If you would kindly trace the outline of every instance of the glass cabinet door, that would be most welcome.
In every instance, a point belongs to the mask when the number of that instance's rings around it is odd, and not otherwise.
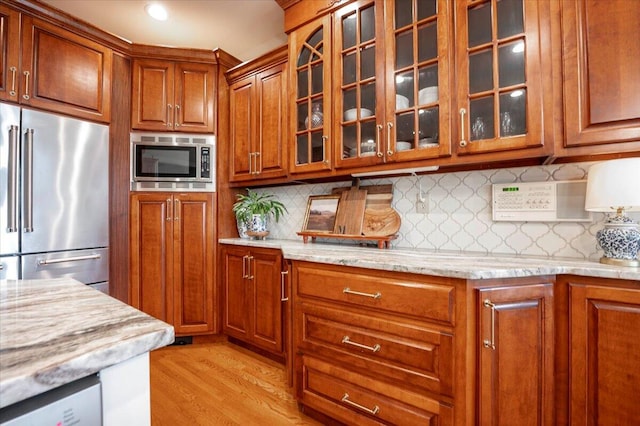
[[[387,158],[393,160],[409,160],[435,157],[450,154],[449,131],[449,55],[451,37],[449,33],[450,9],[450,2],[446,0],[397,0],[386,3],[388,6],[385,42],[392,48],[387,49],[386,69],[387,73],[387,92],[386,96],[388,119],[384,127],[387,139]]]
[[[458,153],[465,153],[507,150],[537,146],[541,145],[541,118],[540,68],[538,34],[537,1],[519,0],[488,0],[468,2],[457,1],[457,21],[467,25],[457,26],[459,74],[458,79],[459,120]]]
[[[336,167],[378,163],[384,155],[381,127],[384,113],[384,105],[378,106],[377,99],[383,99],[384,91],[384,75],[377,75],[376,69],[383,54],[379,31],[383,28],[382,21],[378,22],[378,13],[382,12],[383,4],[370,1],[360,1],[339,9],[334,15],[334,56],[333,60],[335,93],[340,94],[335,100],[335,109]]]
[[[295,58],[292,78],[293,82],[293,102],[294,132],[295,138],[292,153],[292,172],[318,171],[331,168],[331,145],[330,134],[331,130],[330,67],[330,56],[331,52],[330,37],[330,22],[328,16],[319,24],[315,22],[292,33],[290,48],[290,58]]]

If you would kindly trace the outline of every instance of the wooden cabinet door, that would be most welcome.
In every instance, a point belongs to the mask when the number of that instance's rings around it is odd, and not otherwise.
[[[293,142],[290,157],[289,172],[294,173],[329,171],[332,167],[332,149],[333,143],[331,131],[332,116],[331,63],[331,16],[327,15],[291,32],[289,39],[290,76],[292,89],[289,100]]]
[[[256,77],[256,92],[257,102],[253,103],[256,109],[257,127],[255,145],[257,178],[265,179],[285,176],[287,171],[286,162],[286,146],[289,142],[287,135],[287,114],[288,90],[286,68],[286,64],[280,64],[260,73]]]
[[[554,406],[553,390],[554,386],[554,368],[553,283],[482,289],[478,291],[477,308],[479,315],[479,340],[478,389],[479,393],[478,408],[479,424],[507,424],[530,425],[553,424]]]
[[[543,130],[543,108],[544,96],[543,83],[542,66],[543,60],[541,27],[547,18],[543,13],[550,3],[536,0],[520,0],[505,2],[494,0],[484,0],[479,2],[455,1],[457,92],[457,113],[454,122],[456,131],[453,139],[458,155],[505,151],[516,151],[529,148],[542,147],[545,142]],[[521,159],[521,153],[515,154]]]
[[[590,147],[586,153],[606,151],[615,152],[623,148],[622,142],[636,141],[624,149],[640,149],[640,67],[640,1],[614,0],[603,2],[580,0],[564,0],[562,6],[564,103],[565,135],[565,147]],[[612,143],[621,144],[612,148]]]
[[[173,111],[174,116],[173,120],[174,130],[186,132],[214,133],[215,128],[214,124],[215,72],[216,68],[214,65],[194,63],[175,63],[175,97]]]
[[[33,17],[23,16],[22,20],[21,85],[20,103],[31,106],[59,112],[96,121],[109,122],[111,113],[111,93],[112,51],[108,48],[53,25]]]
[[[150,60],[133,60],[132,105],[132,117],[131,125],[133,129],[143,130],[162,131],[172,130],[174,115],[173,107],[174,97],[174,64],[168,61]]]
[[[282,256],[278,250],[260,250],[256,249],[251,251],[251,258],[250,278],[252,290],[248,304],[252,319],[251,336],[253,344],[275,353],[283,353],[282,297]]]
[[[130,299],[132,306],[141,310],[156,318],[172,324],[174,315],[173,270],[173,201],[171,194],[163,193],[146,194],[132,194],[130,207]]]
[[[205,333],[213,329],[214,307],[213,281],[214,273],[214,205],[213,194],[207,193],[194,193],[192,194],[181,194],[173,196],[173,271],[174,325],[176,334],[192,334]]]
[[[22,76],[19,70],[20,22],[20,14],[16,11],[4,5],[0,5],[0,100],[6,100],[18,102],[19,98],[19,86]]]
[[[223,331],[228,335],[247,341],[249,334],[249,317],[250,313],[247,309],[247,302],[249,294],[247,279],[248,275],[248,269],[249,253],[246,249],[229,246],[225,246],[223,253],[224,268],[223,277],[224,296]]]
[[[254,175],[254,162],[255,152],[253,146],[256,131],[255,98],[255,76],[251,76],[231,84],[229,89],[230,103],[230,151],[231,156],[230,160],[230,181],[240,181],[253,179]]]
[[[572,425],[607,425],[620,424],[635,425],[640,424],[640,412],[637,393],[640,388],[640,286],[637,281],[619,288],[599,284],[597,279],[585,279],[581,278],[571,280],[569,285],[570,341],[569,357],[570,373],[569,395],[570,411],[568,423]]]

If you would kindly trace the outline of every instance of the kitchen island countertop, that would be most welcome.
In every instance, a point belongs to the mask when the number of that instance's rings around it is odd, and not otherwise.
[[[36,280],[0,280],[0,409],[7,406],[126,361],[157,348],[170,344],[175,340],[173,327],[73,279],[64,278]]]
[[[598,262],[583,260],[513,255],[505,255],[399,248],[383,249],[322,242],[304,243],[300,241],[271,239],[263,240],[254,240],[235,238],[225,238],[218,241],[223,244],[280,249],[285,259],[350,266],[374,269],[467,279],[484,279],[566,274],[605,278],[636,280],[640,281],[640,268],[628,268],[602,264]]]

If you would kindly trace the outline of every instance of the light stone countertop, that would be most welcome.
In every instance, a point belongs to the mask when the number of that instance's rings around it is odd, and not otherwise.
[[[63,278],[36,280],[0,280],[0,409],[4,407],[89,375],[147,352],[171,344],[174,340],[174,330],[171,326],[73,279]]]
[[[532,276],[566,274],[595,277],[634,280],[640,281],[640,268],[629,268],[607,265],[596,262],[582,260],[511,255],[493,255],[489,254],[452,252],[399,248],[384,249],[318,242],[305,244],[301,241],[268,239],[264,240],[252,240],[236,238],[219,239],[220,243],[240,246],[272,248],[281,250],[285,259],[350,266],[389,271],[395,271],[455,278],[472,279],[509,278]]]

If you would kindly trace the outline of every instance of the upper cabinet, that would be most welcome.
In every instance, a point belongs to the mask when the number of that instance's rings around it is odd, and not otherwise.
[[[112,51],[104,46],[39,19],[21,14],[3,5],[0,8],[0,99],[92,120],[104,122],[110,122]]]
[[[200,63],[178,62],[159,60],[137,59],[133,61],[132,108],[132,128],[139,130],[188,132],[193,133],[214,133],[215,65]]]
[[[286,59],[287,50],[285,46],[249,64],[244,64],[225,73],[229,82],[230,126],[230,182],[253,181],[283,177],[287,175],[286,149],[288,129],[287,114],[288,93]]]
[[[308,22],[293,29],[290,34],[290,68],[294,91],[292,97],[292,123],[295,136],[291,172],[314,172],[330,170],[335,174],[348,174],[354,169],[414,167],[420,165],[450,165],[549,156],[553,149],[551,60],[543,55],[542,46],[550,46],[550,4],[534,0],[484,0],[472,1],[426,0],[358,0],[335,5],[331,1],[325,14],[313,19],[309,4],[297,3],[288,10],[292,22],[308,17]]]
[[[293,145],[291,152],[290,173],[328,170],[332,168],[331,108],[332,104],[331,77],[331,17],[327,15],[300,28],[290,34],[289,43],[289,58],[292,86],[290,102]]]
[[[550,114],[544,110],[543,69],[541,40],[545,34],[543,23],[548,19],[544,14],[548,4],[535,0],[488,0],[475,2],[455,1],[457,92],[456,100],[457,120],[456,137],[453,142],[459,155],[488,152],[509,151],[542,146],[545,142],[543,131],[543,113]]]
[[[563,147],[579,154],[640,150],[640,50],[640,1],[612,0],[605,2],[565,0],[562,4],[562,55],[563,65],[565,138]]]

